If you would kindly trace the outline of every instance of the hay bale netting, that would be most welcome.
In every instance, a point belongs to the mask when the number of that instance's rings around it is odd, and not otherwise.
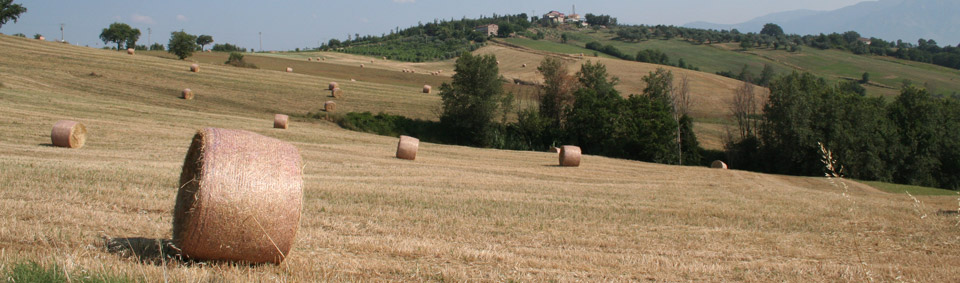
[[[430,94],[432,90],[432,87],[429,85],[424,85],[423,88],[422,92],[428,94]]]
[[[289,67],[287,67],[286,70],[286,72],[291,73],[289,72],[293,72],[293,68]]]
[[[136,54],[135,53],[135,50],[132,48],[128,48],[127,50],[127,54],[132,55]]]
[[[87,130],[83,124],[75,121],[65,120],[60,120],[54,124],[51,134],[51,141],[54,146],[70,148],[81,148],[85,143]]]
[[[186,155],[180,179],[173,219],[173,242],[186,258],[198,260],[216,260],[252,263],[281,263],[289,253],[299,227],[303,198],[302,160],[298,149],[289,143],[242,130],[207,128],[197,132]]]
[[[198,64],[191,64],[190,69],[191,72],[195,72],[195,73],[200,71],[200,68]]]
[[[711,168],[720,169],[728,169],[728,168],[727,164],[720,160],[716,160],[711,163]]]
[[[396,157],[400,159],[411,160],[415,160],[417,153],[419,145],[419,139],[408,136],[401,135],[398,144],[396,153]]]
[[[289,121],[289,117],[288,115],[280,114],[275,114],[274,121],[274,128],[284,129],[288,129]]]
[[[333,101],[328,101],[324,103],[324,111],[329,112],[334,112],[336,109],[336,103]]]
[[[342,89],[338,88],[333,88],[335,89],[331,90],[331,97],[338,98],[342,97],[343,93]]]
[[[581,151],[580,147],[576,146],[569,145],[565,145],[561,147],[560,146],[559,161],[560,166],[573,167],[577,167],[580,165],[581,155]]]
[[[334,90],[334,89],[338,88],[338,83],[334,82],[330,82],[328,86],[328,90]]]
[[[182,90],[181,94],[181,98],[186,100],[190,100],[194,99],[194,94],[192,90],[188,88],[186,88]]]

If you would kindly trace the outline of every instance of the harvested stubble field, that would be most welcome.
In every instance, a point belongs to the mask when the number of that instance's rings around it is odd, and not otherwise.
[[[147,281],[310,281],[328,280],[451,281],[689,281],[865,281],[871,278],[886,281],[957,282],[960,278],[957,217],[933,215],[937,209],[957,209],[956,196],[922,196],[919,210],[908,196],[883,193],[851,181],[848,194],[825,179],[777,176],[737,171],[659,165],[585,155],[579,168],[558,168],[556,153],[491,150],[421,143],[416,162],[395,159],[397,139],[342,130],[330,123],[299,118],[306,112],[318,110],[330,78],[205,64],[201,73],[191,73],[187,62],[0,36],[0,166],[0,270],[17,262],[32,261],[61,266],[70,272],[109,273]],[[219,263],[190,264],[144,256],[146,263],[106,250],[103,238],[169,239],[180,167],[195,130],[206,126],[243,129],[288,141],[299,147],[305,164],[305,199],[300,231],[292,253],[282,265],[249,266]],[[399,111],[408,116],[428,115],[428,108],[413,113],[407,103],[435,103],[436,97],[419,94],[417,87],[339,82],[355,94],[337,101],[344,109]],[[52,123],[65,117],[84,123],[89,133],[85,147],[78,150],[49,147]],[[274,113],[292,114],[290,130],[272,129]],[[186,101],[176,98],[185,86],[197,91],[197,99]]]

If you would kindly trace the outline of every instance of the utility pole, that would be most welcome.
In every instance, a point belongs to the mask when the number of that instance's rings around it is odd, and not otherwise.
[[[153,44],[152,39],[151,41],[152,32],[151,28],[148,27],[147,29],[148,31],[148,44],[152,45]]]
[[[61,36],[61,42],[65,42],[64,37],[64,30],[65,24],[63,23],[60,24]]]
[[[258,32],[259,36],[259,51],[260,49],[262,53],[263,52],[262,41],[262,32]]]

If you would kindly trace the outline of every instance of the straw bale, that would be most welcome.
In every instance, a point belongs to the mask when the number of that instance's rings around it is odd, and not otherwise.
[[[289,121],[289,117],[288,115],[280,114],[275,114],[274,121],[274,128],[284,129],[288,129]]]
[[[299,227],[303,200],[302,160],[298,149],[289,143],[242,130],[207,128],[197,132],[186,155],[180,179],[173,219],[173,243],[187,259],[229,261],[249,263],[280,263],[289,255]]]
[[[419,145],[419,139],[408,136],[401,135],[399,141],[397,148],[396,157],[400,159],[411,160],[415,160],[417,153]]]
[[[184,89],[183,89],[181,93],[181,98],[183,99],[190,100],[194,99],[194,94],[192,90],[188,88]]]
[[[286,72],[293,72],[293,68],[289,67],[287,67],[286,70]]]
[[[191,64],[190,68],[191,72],[199,72],[200,70],[200,68],[198,64]]]
[[[127,50],[127,54],[132,55],[136,54],[135,53],[135,50],[132,48],[128,48]]]
[[[343,91],[339,88],[333,88],[335,89],[331,90],[331,97],[338,98],[342,97],[343,95]]]
[[[40,36],[39,35],[38,40],[43,41],[45,41],[45,37],[44,36]]]
[[[720,160],[716,160],[711,163],[711,168],[720,169],[728,169],[728,168],[727,164]]]
[[[423,88],[423,93],[430,94],[432,90],[432,87],[429,85],[424,85]]]
[[[51,140],[53,145],[59,147],[76,148],[80,148],[84,146],[86,139],[86,129],[83,124],[75,121],[65,120],[56,121],[51,133]]]
[[[324,104],[324,111],[329,112],[334,112],[336,108],[336,103],[333,101],[326,101]]]
[[[338,83],[334,82],[330,82],[328,86],[328,90],[334,90],[334,89],[338,88]]]
[[[559,154],[561,150],[559,147],[551,147],[550,150],[551,152]]]
[[[572,167],[576,167],[580,165],[581,155],[581,151],[580,147],[576,146],[569,145],[565,145],[560,148],[559,159],[560,166]]]

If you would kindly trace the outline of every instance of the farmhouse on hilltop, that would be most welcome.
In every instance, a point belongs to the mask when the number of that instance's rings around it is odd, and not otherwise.
[[[495,36],[498,34],[499,26],[495,24],[489,24],[487,25],[479,26],[474,29],[477,31],[483,33],[488,36]]]
[[[543,19],[547,20],[548,21],[559,23],[563,23],[565,20],[566,16],[565,14],[558,11],[550,11],[549,13],[545,14],[544,13]]]

